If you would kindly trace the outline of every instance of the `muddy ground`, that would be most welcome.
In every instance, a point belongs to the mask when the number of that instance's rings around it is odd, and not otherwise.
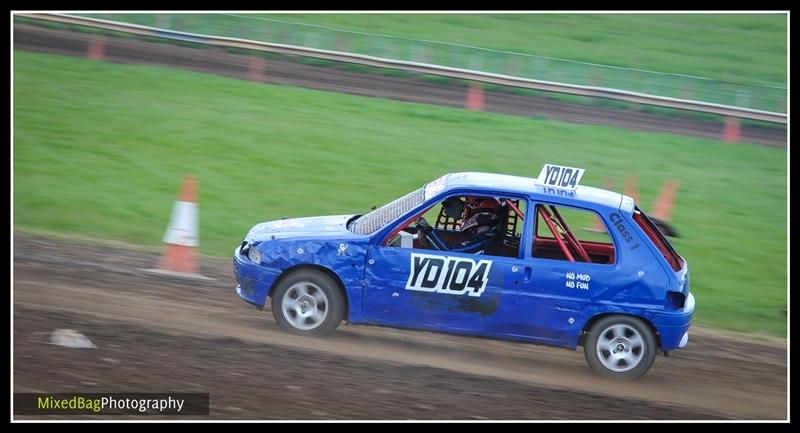
[[[466,88],[461,86],[436,84],[420,79],[393,77],[304,64],[298,59],[266,60],[260,78],[251,77],[251,57],[227,52],[220,49],[197,49],[131,39],[125,39],[52,29],[15,23],[13,34],[15,49],[85,57],[92,37],[104,40],[104,58],[112,62],[173,67],[243,79],[255,79],[262,82],[289,85],[375,97],[455,107],[464,107],[467,96]],[[638,131],[666,132],[713,139],[721,139],[724,126],[722,122],[705,121],[687,117],[667,117],[634,110],[626,110],[562,102],[540,97],[524,96],[488,90],[485,94],[485,111],[577,123],[614,126]],[[787,144],[787,130],[742,126],[742,141],[784,148]]]
[[[13,312],[13,384],[14,392],[210,392],[211,419],[479,419],[621,419],[787,419],[787,356],[785,340],[745,337],[694,327],[689,347],[658,358],[652,370],[638,382],[620,383],[597,377],[587,367],[581,351],[386,328],[342,325],[334,337],[319,339],[286,335],[277,328],[269,312],[256,310],[235,296],[231,260],[202,257],[201,272],[215,280],[197,281],[158,276],[142,271],[158,264],[159,250],[109,243],[69,240],[17,232],[14,239]],[[49,333],[58,328],[76,329],[90,338],[97,349],[73,349],[49,344]]]

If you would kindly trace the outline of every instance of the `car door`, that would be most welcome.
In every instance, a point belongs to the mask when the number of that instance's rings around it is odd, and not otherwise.
[[[524,261],[518,257],[509,257],[451,252],[417,248],[405,248],[383,245],[379,242],[368,247],[363,307],[369,322],[402,327],[461,332],[482,335],[514,334],[519,287],[525,277]],[[439,197],[431,202],[441,201],[445,197]]]
[[[590,248],[589,254],[593,260],[605,253],[613,263],[583,262],[578,254],[574,254],[574,262],[552,252],[548,254],[539,254],[542,244],[551,245],[554,241],[541,236],[542,217],[537,211],[531,212],[535,217],[529,219],[532,235],[531,247],[526,252],[526,264],[533,270],[530,280],[520,287],[519,323],[522,331],[538,340],[551,344],[570,345],[582,323],[580,316],[587,305],[604,294],[609,288],[620,268],[620,259],[612,237],[606,232],[602,232],[609,242],[585,241],[587,229],[601,215],[591,209],[564,205],[555,202],[533,201],[530,208],[535,210],[537,205],[556,205],[561,211],[570,210],[580,213],[585,213],[586,217],[570,224],[573,234]]]

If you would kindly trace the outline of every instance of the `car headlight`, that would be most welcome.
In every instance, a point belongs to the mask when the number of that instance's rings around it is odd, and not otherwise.
[[[261,253],[253,246],[252,246],[248,249],[247,254],[249,259],[253,262],[259,264],[261,263]]]

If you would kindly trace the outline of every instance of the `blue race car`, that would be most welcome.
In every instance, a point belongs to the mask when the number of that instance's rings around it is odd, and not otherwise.
[[[520,341],[575,349],[582,345],[589,365],[599,374],[622,379],[635,379],[648,371],[657,355],[686,346],[695,303],[689,289],[688,266],[649,217],[627,196],[578,184],[585,170],[547,164],[537,179],[486,173],[449,173],[367,214],[284,219],[255,225],[236,249],[233,260],[239,297],[263,310],[269,297],[277,325],[294,334],[325,335],[335,330],[341,321]],[[602,223],[602,230],[574,230],[592,225],[596,218]]]

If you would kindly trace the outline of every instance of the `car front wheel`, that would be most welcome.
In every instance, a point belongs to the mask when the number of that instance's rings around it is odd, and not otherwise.
[[[272,294],[272,312],[277,324],[283,329],[295,334],[320,336],[329,334],[337,328],[343,317],[344,307],[344,299],[339,286],[330,276],[320,271],[309,269],[302,269],[293,272],[281,280]]]
[[[594,371],[604,376],[624,380],[633,380],[645,374],[653,364],[657,350],[656,338],[649,326],[641,319],[629,316],[616,315],[603,318],[592,326],[585,340],[584,351],[587,362]]]

